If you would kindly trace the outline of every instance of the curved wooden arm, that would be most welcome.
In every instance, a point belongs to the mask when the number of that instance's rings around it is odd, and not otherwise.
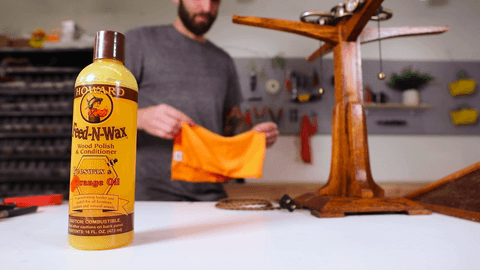
[[[366,0],[360,10],[354,12],[353,16],[347,20],[344,24],[344,33],[346,41],[356,41],[358,37],[362,32],[365,26],[380,6],[384,0]]]
[[[374,41],[398,37],[414,36],[421,35],[427,35],[440,34],[447,31],[451,28],[447,26],[445,27],[400,27],[380,28],[380,39],[377,28],[365,28],[359,37],[359,39],[362,44]]]
[[[416,36],[427,35],[440,34],[447,31],[451,28],[447,26],[443,27],[402,27],[380,28],[380,34],[381,40],[386,39],[399,37]],[[376,28],[365,28],[359,37],[360,43],[362,44],[379,40],[378,29]],[[333,50],[334,44],[330,43],[326,43],[322,46],[311,55],[307,57],[307,61],[314,61],[320,57],[329,53]]]
[[[312,61],[314,61],[318,58],[321,57],[326,54],[332,51],[335,45],[332,43],[325,43],[317,50],[311,55],[305,59],[310,62]]]
[[[337,43],[338,41],[338,31],[336,27],[332,26],[327,26],[321,25],[305,22],[299,22],[286,20],[266,18],[254,17],[245,17],[233,15],[233,23],[246,25],[259,27],[263,28],[276,30],[293,33],[309,37],[323,41]]]

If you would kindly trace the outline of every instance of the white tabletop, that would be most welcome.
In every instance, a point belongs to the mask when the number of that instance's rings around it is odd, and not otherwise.
[[[292,213],[285,210],[255,211],[222,210],[214,207],[214,202],[174,202],[137,202],[135,207],[135,239],[129,246],[112,250],[96,251],[83,251],[70,248],[67,243],[68,205],[40,207],[37,213],[0,220],[0,269],[33,269],[37,270],[76,269],[82,270],[99,269],[105,270],[110,269],[220,269],[224,270],[279,269],[435,269],[480,269],[480,223],[460,219],[437,214],[422,216],[409,216],[400,214],[349,216],[342,218],[317,218],[311,215],[308,210],[297,210]]]

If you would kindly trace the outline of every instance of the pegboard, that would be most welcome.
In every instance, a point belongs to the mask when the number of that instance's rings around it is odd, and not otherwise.
[[[245,100],[241,105],[242,112],[249,110],[253,124],[270,121],[276,121],[281,135],[299,135],[302,115],[317,116],[318,126],[317,134],[331,134],[332,113],[334,102],[333,69],[333,59],[327,59],[319,60],[311,63],[302,58],[286,58],[283,68],[278,62],[268,58],[235,58],[235,62],[239,76],[242,91]],[[385,86],[392,73],[400,74],[404,68],[411,67],[413,71],[430,74],[435,79],[420,91],[421,103],[428,104],[429,108],[417,109],[376,109],[366,108],[368,134],[408,135],[426,134],[435,135],[480,135],[480,124],[476,123],[471,125],[457,126],[452,123],[450,112],[464,105],[480,110],[480,95],[477,88],[474,93],[467,96],[452,97],[447,84],[457,81],[457,71],[464,70],[469,78],[480,82],[480,62],[420,61],[383,61],[383,70],[388,78],[380,81],[377,77],[379,70],[379,62],[375,60],[362,60],[363,85],[370,87],[373,93],[378,94],[383,93],[387,103],[402,103],[402,93]],[[287,91],[285,85],[286,76],[292,71],[303,75],[313,81],[314,69],[318,75],[319,83],[315,88],[311,82],[304,88],[299,88],[299,93],[316,93],[321,86],[325,92],[319,100],[310,102],[298,103],[291,101],[293,95]],[[265,83],[272,78],[280,83],[280,90],[276,95],[265,92]],[[254,71],[256,75],[256,87],[252,92],[251,77]],[[296,121],[290,112],[294,110],[298,111]],[[280,110],[282,110],[282,119],[276,119]],[[266,113],[262,116],[262,110],[265,105]],[[269,110],[273,111],[274,119],[270,116]],[[258,118],[254,112],[254,107],[258,112]]]
[[[302,115],[307,114],[310,118],[316,114],[318,122],[319,133],[331,133],[331,128],[332,106],[334,101],[333,88],[331,81],[333,70],[332,61],[323,61],[323,65],[319,62],[309,63],[302,59],[286,59],[284,68],[279,67],[278,65],[272,64],[272,59],[249,58],[235,59],[236,66],[240,77],[240,83],[245,101],[241,105],[242,112],[250,111],[251,117],[253,124],[274,120],[278,125],[280,133],[284,135],[299,134]],[[303,86],[297,87],[298,91],[297,94],[313,94],[317,93],[319,88],[323,87],[325,91],[319,100],[308,102],[299,103],[292,101],[292,94],[286,90],[285,81],[287,76],[292,70],[309,82],[301,83]],[[272,94],[265,92],[265,85],[267,81],[272,79],[277,80],[280,84],[280,91],[276,94]],[[256,88],[252,91],[251,81],[252,69],[256,72]],[[267,111],[263,117],[257,117],[254,112],[255,106],[260,115],[265,105]],[[313,82],[314,69],[318,76],[318,86],[314,87]],[[273,112],[275,119],[272,119],[269,109]],[[282,117],[278,119],[280,110],[282,110]],[[296,110],[296,117],[292,111]],[[262,100],[251,100],[260,98]]]

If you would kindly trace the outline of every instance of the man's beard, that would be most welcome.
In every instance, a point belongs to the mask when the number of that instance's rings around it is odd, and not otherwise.
[[[178,10],[178,14],[182,22],[187,29],[191,32],[197,36],[201,36],[207,32],[211,27],[216,18],[211,15],[212,14],[206,13],[198,13],[194,14],[191,16],[186,9],[184,5],[182,0],[180,0],[180,2]],[[207,21],[198,23],[195,22],[195,17],[198,16],[202,16],[207,19]]]

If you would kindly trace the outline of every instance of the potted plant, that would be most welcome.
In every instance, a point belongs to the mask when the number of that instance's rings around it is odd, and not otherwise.
[[[418,91],[428,83],[433,80],[433,77],[426,73],[422,74],[421,73],[412,71],[410,66],[407,68],[403,69],[400,75],[393,73],[390,78],[389,82],[387,82],[387,86],[391,88],[402,92],[403,98],[403,104],[415,106],[420,104],[419,92]]]

